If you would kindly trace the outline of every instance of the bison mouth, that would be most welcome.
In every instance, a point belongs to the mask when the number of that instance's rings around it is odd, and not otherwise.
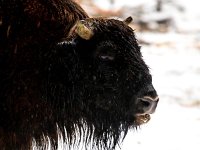
[[[146,123],[150,121],[151,117],[150,114],[143,114],[139,115],[134,116],[136,117],[135,120],[135,124],[137,125],[141,125]]]
[[[154,97],[153,98],[148,96],[144,96],[143,98],[138,98],[137,101],[137,106],[138,112],[135,116],[135,124],[137,125],[141,125],[146,123],[150,121],[151,117],[150,114],[153,114],[155,111],[159,100],[158,96]]]

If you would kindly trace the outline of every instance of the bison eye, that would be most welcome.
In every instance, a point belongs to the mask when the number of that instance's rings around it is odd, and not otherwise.
[[[114,46],[108,45],[103,45],[102,47],[102,45],[98,47],[96,51],[96,56],[99,60],[104,61],[114,61],[116,56],[116,48],[112,47]]]
[[[114,56],[105,55],[101,55],[98,57],[102,60],[107,61],[113,61],[114,60]]]

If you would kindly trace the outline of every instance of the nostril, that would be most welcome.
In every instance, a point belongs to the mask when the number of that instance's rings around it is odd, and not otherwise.
[[[144,107],[149,107],[151,104],[148,100],[144,99],[140,99],[140,102],[139,103]]]
[[[154,113],[155,109],[156,109],[159,98],[157,97],[153,98],[151,97],[145,96],[142,98],[140,98],[139,97],[137,106],[138,110],[142,111],[139,113],[146,114],[144,113],[150,114]]]

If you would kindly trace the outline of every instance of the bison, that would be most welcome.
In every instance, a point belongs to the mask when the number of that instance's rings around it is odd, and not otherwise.
[[[70,148],[78,141],[83,140],[86,146],[92,142],[92,149],[102,149],[106,150],[115,149],[116,145],[122,141],[129,129],[136,128],[150,119],[150,114],[155,111],[158,101],[157,93],[152,84],[152,77],[148,67],[143,60],[139,45],[135,36],[133,29],[128,26],[132,19],[130,17],[123,21],[112,19],[97,17],[99,18],[90,18],[83,9],[73,1],[69,0],[1,0],[0,3],[0,148],[5,150],[15,149],[26,150],[31,148],[33,139],[35,140],[38,146],[43,146],[45,139],[49,139],[52,149],[57,148],[58,130],[62,135],[64,140]]]

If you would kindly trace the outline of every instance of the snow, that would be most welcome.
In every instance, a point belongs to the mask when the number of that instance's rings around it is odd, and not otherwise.
[[[111,8],[117,10],[123,7],[129,6],[133,7],[137,7],[145,4],[145,5],[149,6],[149,5],[151,6],[155,4],[155,0],[122,0],[124,1],[120,0],[113,0],[113,4],[112,5],[111,0],[110,1],[108,0],[94,0],[95,4],[99,6],[102,10],[103,9],[107,10]]]
[[[142,38],[144,40],[148,41],[148,43],[154,43],[149,46],[142,46],[142,50],[144,58],[151,69],[154,81],[154,84],[158,90],[161,94],[175,99],[176,103],[177,102],[200,100],[200,83],[200,67],[200,52],[195,46],[195,41],[192,35],[186,35],[171,33],[164,34],[146,33],[138,34],[138,38]],[[190,40],[184,40],[188,38]]]
[[[200,130],[198,130],[200,125],[200,109],[195,108],[184,108],[178,105],[174,104],[166,104],[161,102],[158,108],[156,113],[152,117],[151,121],[147,124],[142,127],[140,131],[134,132],[129,132],[124,142],[121,150],[134,150],[132,149],[141,150],[153,149],[156,150],[192,150],[199,150],[200,142]]]

